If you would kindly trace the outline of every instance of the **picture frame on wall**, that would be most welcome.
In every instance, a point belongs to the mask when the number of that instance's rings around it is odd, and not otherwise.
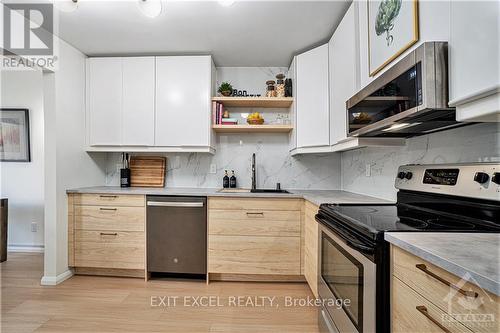
[[[368,22],[368,41],[369,63],[369,75],[373,76],[380,71],[395,59],[419,40],[419,33],[418,0],[367,0]]]
[[[30,149],[30,137],[29,114],[29,109],[4,108],[0,108],[0,161],[5,162],[31,162]]]

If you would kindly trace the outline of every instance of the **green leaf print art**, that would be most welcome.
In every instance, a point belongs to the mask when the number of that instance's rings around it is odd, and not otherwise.
[[[375,29],[377,36],[379,36],[385,33],[386,37],[387,46],[390,46],[392,44],[394,37],[390,34],[394,27],[394,22],[398,15],[400,11],[402,3],[402,0],[383,0],[379,6],[375,25]]]

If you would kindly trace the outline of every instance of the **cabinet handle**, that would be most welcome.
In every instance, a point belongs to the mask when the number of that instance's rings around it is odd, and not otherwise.
[[[264,217],[264,213],[262,212],[246,212],[246,215],[249,217],[258,217],[256,216]]]
[[[428,312],[426,307],[422,305],[418,306],[416,306],[416,310],[420,312],[422,314],[428,319],[441,329],[443,332],[448,333],[453,333],[444,326],[437,320],[431,316]]]
[[[101,206],[100,210],[103,211],[117,211],[117,208],[102,208]]]
[[[416,268],[420,270],[444,284],[454,289],[466,297],[476,298],[480,295],[477,292],[465,290],[451,283],[443,278],[432,272],[428,270],[425,264],[416,264]]]
[[[117,195],[101,195],[98,197],[103,198],[114,199],[118,197]]]
[[[116,236],[119,234],[115,233],[107,233],[101,232],[100,235],[103,236]]]

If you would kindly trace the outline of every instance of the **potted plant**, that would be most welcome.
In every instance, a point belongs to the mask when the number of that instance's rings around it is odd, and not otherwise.
[[[231,84],[227,82],[223,82],[220,86],[218,90],[218,92],[222,94],[222,95],[227,97],[231,95],[233,88]]]

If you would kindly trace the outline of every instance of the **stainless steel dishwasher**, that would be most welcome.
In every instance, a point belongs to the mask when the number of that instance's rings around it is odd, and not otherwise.
[[[207,270],[207,211],[206,207],[207,199],[202,197],[147,196],[147,271],[155,273],[206,274]]]

